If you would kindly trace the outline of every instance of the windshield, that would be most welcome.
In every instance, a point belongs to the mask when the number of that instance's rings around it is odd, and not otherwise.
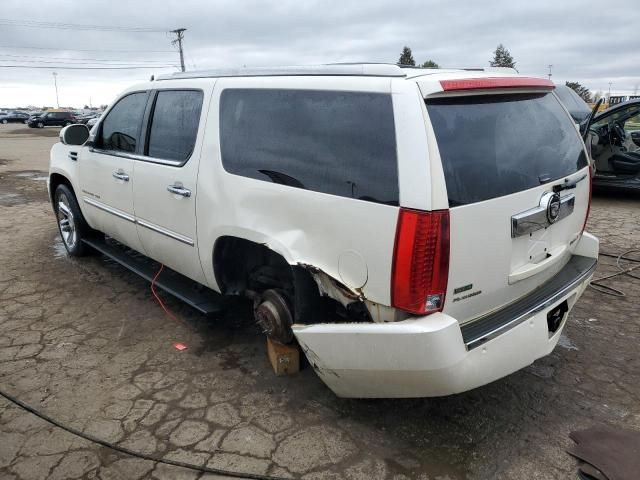
[[[552,93],[462,96],[433,99],[426,102],[430,119],[434,129],[443,165],[450,207],[478,202],[532,188],[544,183],[567,176],[588,165],[583,144],[575,126]]]

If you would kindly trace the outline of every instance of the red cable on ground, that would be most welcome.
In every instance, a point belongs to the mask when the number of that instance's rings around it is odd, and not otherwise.
[[[177,322],[179,320],[175,316],[164,304],[158,295],[155,289],[155,284],[159,276],[162,272],[164,268],[164,264],[161,264],[160,268],[153,278],[151,284],[151,290],[153,295],[158,303],[168,316],[173,320]]]
[[[161,264],[160,268],[153,278],[151,284],[151,290],[154,297],[157,302],[161,307],[169,318],[173,320],[174,322],[182,324],[184,326],[189,327],[186,323],[176,317],[163,302],[157,293],[155,286],[156,281],[162,272],[164,268],[164,264]]]

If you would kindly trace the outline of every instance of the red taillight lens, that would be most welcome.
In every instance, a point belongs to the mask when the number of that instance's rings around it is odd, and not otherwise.
[[[584,223],[582,229],[582,233],[585,231],[590,212],[592,200],[592,189],[593,165],[589,164],[588,172],[589,176],[588,178],[589,186],[589,195],[588,206],[585,217]]]
[[[415,314],[427,314],[442,310],[444,303],[448,280],[449,258],[449,210],[426,212],[401,208],[399,212],[395,244],[392,275],[392,305],[397,308]]]

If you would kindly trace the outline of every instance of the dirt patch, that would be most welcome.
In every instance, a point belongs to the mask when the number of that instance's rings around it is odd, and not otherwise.
[[[48,197],[46,183],[47,176],[46,172],[36,171],[13,171],[0,174],[0,205],[5,206],[14,206],[32,202],[48,202]]]
[[[28,127],[16,129],[6,132],[11,135],[27,135],[39,137],[57,137],[59,134],[61,129],[58,127],[46,127],[41,129],[39,128],[31,128]]]

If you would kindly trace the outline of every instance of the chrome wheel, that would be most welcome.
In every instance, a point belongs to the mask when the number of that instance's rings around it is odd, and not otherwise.
[[[66,247],[69,251],[75,248],[77,241],[77,230],[75,222],[70,206],[69,201],[66,195],[63,193],[58,196],[57,213],[58,221],[60,232]]]

